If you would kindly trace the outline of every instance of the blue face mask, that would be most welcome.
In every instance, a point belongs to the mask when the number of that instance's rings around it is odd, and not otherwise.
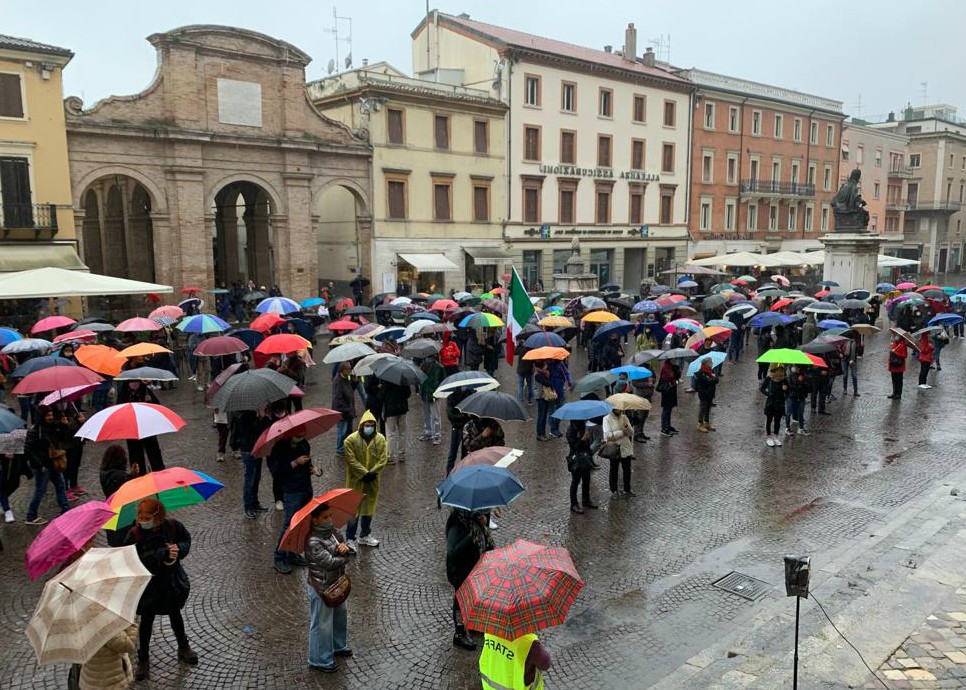
[[[328,522],[316,523],[316,526],[321,530],[326,531],[330,531],[334,528],[334,524],[330,521]]]
[[[364,437],[369,438],[373,437],[375,433],[375,427],[368,426],[364,426],[361,428],[361,432]]]

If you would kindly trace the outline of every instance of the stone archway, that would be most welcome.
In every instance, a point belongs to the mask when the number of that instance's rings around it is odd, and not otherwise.
[[[318,278],[319,288],[330,282],[334,282],[343,294],[352,294],[349,284],[360,275],[375,281],[371,274],[371,220],[368,201],[363,190],[348,180],[332,179],[313,191],[313,219],[316,230],[316,246],[318,254]],[[363,293],[370,294],[379,290],[367,288]]]
[[[152,218],[153,200],[151,194],[138,180],[122,175],[112,175],[96,179],[82,193],[84,217],[81,229],[84,261],[94,273],[150,282],[155,282],[154,247],[154,232]]]
[[[276,283],[274,237],[271,219],[275,212],[272,198],[265,188],[253,182],[240,180],[228,183],[219,190],[214,197],[215,219],[212,237],[215,285],[227,287],[236,282],[243,284],[252,281],[258,287],[269,289]]]

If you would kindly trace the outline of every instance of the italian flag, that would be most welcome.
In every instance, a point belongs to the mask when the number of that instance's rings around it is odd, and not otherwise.
[[[518,336],[535,312],[533,305],[525,288],[515,268],[511,266],[511,281],[509,293],[507,327],[509,332],[506,341],[506,361],[513,366],[514,360],[515,342]]]

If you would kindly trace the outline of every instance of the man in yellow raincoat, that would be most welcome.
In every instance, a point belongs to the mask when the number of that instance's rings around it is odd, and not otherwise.
[[[357,544],[376,548],[380,542],[371,535],[371,524],[378,498],[381,473],[387,464],[388,458],[386,437],[377,431],[375,417],[368,409],[361,418],[358,429],[344,440],[346,472],[346,487],[353,489],[365,494],[365,498],[360,502],[355,517],[347,523],[345,535],[347,544],[355,551],[357,528],[361,522],[361,532]]]

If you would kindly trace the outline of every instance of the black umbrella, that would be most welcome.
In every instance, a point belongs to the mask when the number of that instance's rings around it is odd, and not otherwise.
[[[505,421],[526,421],[528,417],[526,411],[516,397],[505,393],[492,391],[481,391],[472,394],[456,405],[458,411],[480,417],[485,417]]]
[[[545,299],[545,303],[548,307],[552,305],[563,296],[561,292],[554,291],[548,294]]]
[[[554,330],[555,334],[556,333],[566,341],[568,342],[574,338],[578,334],[580,330],[577,326],[563,326],[563,327],[559,327]]]
[[[599,288],[599,291],[603,293],[620,292],[622,288],[619,284],[610,283]]]
[[[437,354],[440,350],[442,345],[439,341],[422,338],[418,338],[409,342],[403,347],[402,356],[414,359],[423,359]]]
[[[860,299],[845,299],[838,302],[838,306],[843,310],[850,309],[855,309],[864,310],[870,306],[867,301]]]
[[[362,288],[369,285],[371,281],[367,278],[360,276],[349,282],[349,287],[355,287]]]
[[[409,360],[399,359],[385,359],[373,362],[371,366],[375,376],[382,380],[399,385],[413,385],[420,384],[426,379],[426,375]]]
[[[705,298],[702,302],[702,307],[704,310],[715,309],[729,302],[726,296],[719,294],[713,294]]]
[[[459,305],[464,306],[475,306],[481,303],[481,298],[474,295],[470,295],[469,297],[465,297],[459,300],[458,301]]]
[[[362,315],[364,316],[373,314],[372,308],[362,305],[349,307],[343,314],[348,316],[357,315]]]
[[[249,302],[253,301],[257,301],[269,297],[266,293],[262,291],[253,291],[243,296],[243,301]]]
[[[231,376],[212,398],[211,405],[223,412],[254,410],[264,407],[271,403],[288,397],[296,387],[292,379],[271,369],[256,369]]]
[[[13,378],[23,378],[30,374],[50,367],[61,366],[66,366],[77,367],[76,363],[68,359],[53,355],[47,355],[30,359],[16,367],[10,375]]]
[[[827,342],[819,342],[813,341],[799,347],[801,351],[812,354],[819,355],[834,351],[838,349],[835,345]]]

